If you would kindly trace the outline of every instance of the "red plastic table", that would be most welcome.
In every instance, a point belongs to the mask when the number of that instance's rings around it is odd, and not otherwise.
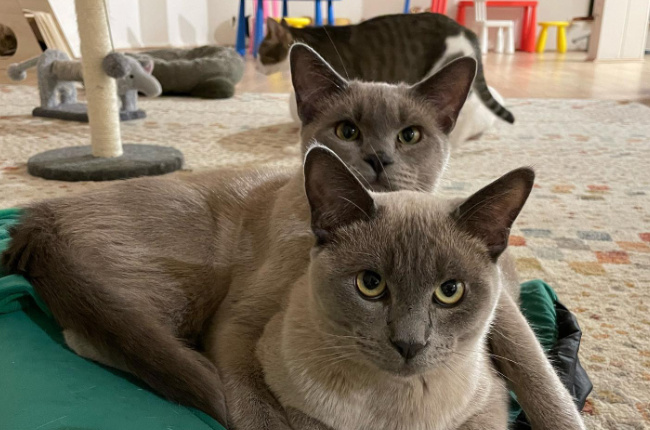
[[[526,52],[535,52],[536,29],[537,25],[536,10],[538,2],[534,0],[529,0],[521,1],[517,0],[515,1],[486,1],[486,7],[518,7],[523,8],[523,18],[521,38],[521,49]],[[457,15],[456,19],[459,24],[465,25],[466,12],[466,8],[474,6],[474,1],[463,0],[458,3]]]

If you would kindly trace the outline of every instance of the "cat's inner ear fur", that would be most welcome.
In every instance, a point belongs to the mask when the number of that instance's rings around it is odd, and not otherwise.
[[[305,189],[311,211],[311,226],[320,246],[330,241],[337,229],[358,221],[369,220],[374,216],[376,209],[374,201],[369,193],[338,156],[330,150],[320,145],[310,147],[305,157],[304,167]]]
[[[510,228],[523,207],[533,187],[535,174],[531,168],[519,168],[508,173],[477,192],[466,200],[455,209],[452,216],[460,227],[471,235],[483,241],[487,247],[491,258],[495,261],[506,248],[508,243]]]
[[[268,34],[272,39],[276,40],[280,40],[282,34],[287,31],[283,26],[274,19],[269,16],[266,20],[266,26]]]
[[[311,122],[318,114],[322,106],[327,104],[330,98],[345,91],[348,85],[347,81],[338,74],[323,58],[307,45],[296,43],[291,47],[290,57],[291,76],[296,97],[298,115],[304,125]]]
[[[433,75],[412,86],[410,90],[414,94],[430,103],[434,108],[438,126],[444,134],[449,134],[453,129],[461,109],[466,101],[477,72],[477,61],[470,57],[461,57],[449,63]]]

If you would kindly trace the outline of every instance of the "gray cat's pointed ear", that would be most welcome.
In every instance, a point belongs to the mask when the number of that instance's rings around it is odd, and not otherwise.
[[[297,43],[292,46],[290,53],[291,76],[296,97],[298,115],[303,123],[306,124],[313,120],[322,107],[328,104],[328,100],[333,96],[341,93],[347,88],[348,84],[323,58],[307,45]]]
[[[337,155],[329,149],[319,145],[311,147],[306,153],[304,165],[305,189],[311,211],[311,225],[319,245],[329,243],[337,229],[358,221],[368,220],[374,216],[376,210],[374,201],[370,194]]]
[[[492,259],[496,260],[501,253],[505,250],[508,244],[510,228],[524,205],[533,187],[535,175],[533,170],[529,168],[519,168],[508,173],[477,192],[465,201],[453,212],[452,216],[460,227],[468,233],[484,242]]]
[[[450,133],[453,129],[461,109],[466,101],[477,72],[477,61],[470,57],[461,57],[448,64],[436,73],[411,87],[411,91],[418,96],[427,100],[434,108],[439,128],[446,134]]]

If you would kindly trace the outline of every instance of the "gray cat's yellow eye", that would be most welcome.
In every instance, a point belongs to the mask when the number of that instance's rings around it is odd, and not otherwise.
[[[381,275],[372,271],[366,270],[359,273],[356,277],[356,285],[361,294],[369,298],[377,298],[384,294],[386,287],[386,283]]]
[[[402,143],[408,145],[418,143],[421,139],[421,134],[420,130],[416,127],[407,127],[399,132],[398,136],[398,140]]]
[[[458,304],[463,297],[466,289],[465,284],[461,281],[453,280],[449,280],[440,285],[434,292],[434,297],[435,301],[444,306],[452,306]]]
[[[355,124],[349,121],[344,121],[337,124],[335,131],[336,134],[340,139],[348,141],[353,141],[358,139],[360,134],[359,130]]]

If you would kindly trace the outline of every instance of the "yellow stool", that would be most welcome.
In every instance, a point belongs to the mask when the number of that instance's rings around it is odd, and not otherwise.
[[[311,18],[307,17],[285,17],[283,18],[274,18],[275,20],[279,22],[283,19],[286,21],[289,26],[297,28],[302,28],[311,25],[312,21]]]
[[[565,53],[567,48],[566,33],[566,28],[570,22],[554,21],[552,22],[541,22],[537,23],[542,27],[542,29],[538,39],[536,47],[536,52],[540,53],[544,52],[548,33],[548,27],[552,26],[557,27],[557,51],[560,53]]]

